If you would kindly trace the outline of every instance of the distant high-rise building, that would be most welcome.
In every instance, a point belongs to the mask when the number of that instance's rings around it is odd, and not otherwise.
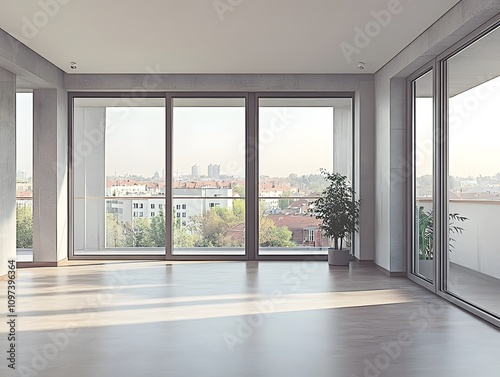
[[[219,178],[220,176],[220,165],[210,164],[208,167],[208,177],[211,178]]]
[[[192,170],[191,174],[193,178],[199,178],[200,174],[200,167],[198,165],[194,165],[192,166]]]

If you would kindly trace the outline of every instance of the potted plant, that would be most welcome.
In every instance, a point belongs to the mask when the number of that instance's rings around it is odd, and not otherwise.
[[[418,212],[418,235],[419,257],[420,260],[434,260],[433,251],[433,210],[426,211],[423,206],[420,206]],[[463,222],[469,219],[456,213],[449,213],[449,250],[451,251],[454,247],[453,242],[456,240],[450,235],[455,234],[461,234],[464,230],[462,227],[455,225],[455,221]]]
[[[360,201],[355,199],[355,193],[347,177],[337,173],[330,173],[324,169],[320,170],[329,184],[323,191],[320,197],[312,203],[311,210],[311,214],[317,218],[323,220],[320,226],[324,235],[328,238],[330,245],[334,247],[328,247],[328,263],[335,266],[339,265],[348,266],[350,258],[350,248],[344,248],[344,240],[350,238],[352,234],[358,230]]]
[[[434,233],[433,228],[433,209],[426,211],[423,206],[420,206],[418,210],[418,242],[419,254],[418,273],[428,278],[432,279],[434,272],[433,237]],[[464,230],[462,227],[455,225],[455,221],[463,222],[469,219],[456,213],[449,213],[449,249],[451,252],[454,247],[453,243],[455,240],[452,236],[452,234],[461,234]]]

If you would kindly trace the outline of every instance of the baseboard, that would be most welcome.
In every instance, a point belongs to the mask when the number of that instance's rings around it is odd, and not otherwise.
[[[375,265],[374,260],[361,260],[355,257],[354,256],[354,260],[358,265],[363,266],[373,266]]]
[[[406,277],[408,273],[404,272],[392,272],[376,264],[375,265],[376,268],[387,276],[392,277]]]
[[[66,258],[56,262],[16,262],[17,268],[31,268],[50,267],[57,267],[64,266],[68,265],[68,259]]]

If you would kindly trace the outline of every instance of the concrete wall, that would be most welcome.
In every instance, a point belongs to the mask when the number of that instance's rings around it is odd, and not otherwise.
[[[16,260],[16,158],[16,78],[14,74],[5,70],[0,68],[0,276],[7,274],[8,268],[8,260]]]
[[[33,91],[34,145],[33,206],[34,221],[33,234],[33,262],[48,262],[55,263],[67,257],[67,228],[68,224],[67,207],[68,196],[67,191],[68,161],[67,156],[68,152],[67,101],[67,92],[61,89],[38,89]]]
[[[24,88],[28,89],[41,88],[50,88],[63,87],[64,83],[64,72],[10,35],[0,28],[0,68],[4,68],[17,75],[18,75],[17,88]]]
[[[462,0],[439,20],[375,74],[376,141],[375,164],[376,177],[375,186],[375,216],[376,251],[375,260],[378,265],[391,272],[402,272],[406,270],[405,260],[407,252],[406,237],[404,225],[406,221],[405,206],[406,178],[410,172],[404,144],[407,134],[406,115],[404,99],[405,78],[423,65],[427,63],[500,12],[500,0]]]

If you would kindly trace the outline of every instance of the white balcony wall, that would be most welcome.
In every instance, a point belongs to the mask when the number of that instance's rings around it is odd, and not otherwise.
[[[449,209],[450,213],[456,213],[469,219],[464,222],[455,222],[455,225],[460,226],[464,229],[463,234],[452,234],[452,237],[457,241],[453,242],[454,247],[449,255],[450,262],[479,272],[496,278],[500,279],[500,250],[498,220],[500,217],[500,202],[491,201],[458,200],[449,202]]]

